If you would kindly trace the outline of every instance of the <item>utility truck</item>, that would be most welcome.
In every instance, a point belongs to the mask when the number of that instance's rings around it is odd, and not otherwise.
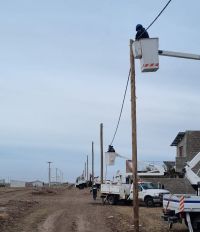
[[[77,177],[76,180],[75,187],[79,188],[80,189],[85,189],[83,188],[87,187],[87,181],[82,174],[81,176]]]
[[[200,177],[193,171],[195,166],[199,163],[200,159],[200,153],[198,153],[192,160],[186,163],[185,172],[185,177],[189,180],[191,184],[197,192],[197,194],[196,195],[188,194],[169,194],[164,196],[163,201],[163,214],[162,218],[169,223],[169,228],[172,228],[173,224],[176,223],[180,223],[185,222],[186,226],[187,225],[190,232],[195,232],[200,231]]]
[[[132,201],[133,199],[133,184],[129,184],[123,183],[120,181],[116,182],[112,182],[104,184],[101,184],[101,195],[102,201],[103,203],[107,202],[112,205],[115,204],[120,201]],[[138,182],[138,197],[140,201],[145,203],[147,207],[152,207],[156,204],[160,204],[161,205],[163,201],[163,195],[165,194],[169,194],[169,191],[164,189],[160,189],[154,184],[150,182],[143,181],[139,181],[141,182]]]
[[[181,194],[177,194],[175,195],[169,194],[164,196],[163,201],[163,214],[162,218],[169,223],[169,228],[171,229],[174,223],[180,223],[185,222],[186,226],[187,225],[190,232],[195,232],[200,231],[200,196]]]
[[[102,202],[103,204],[107,202],[109,203],[107,204],[113,205],[120,201],[129,201],[130,191],[131,186],[130,184],[114,183],[107,183],[105,184],[101,184],[101,194]]]

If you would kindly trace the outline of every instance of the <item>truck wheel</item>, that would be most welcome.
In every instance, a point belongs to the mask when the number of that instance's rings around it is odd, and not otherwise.
[[[111,196],[108,196],[108,201],[109,205],[114,205],[115,203],[115,197],[113,195],[109,195]]]
[[[153,207],[154,206],[154,202],[152,197],[148,196],[150,197],[146,197],[145,199],[145,203],[147,207]]]
[[[105,202],[106,198],[102,197],[101,200],[103,205],[105,205]]]
[[[193,229],[194,232],[196,232],[200,231],[200,215],[199,214],[195,214],[195,213],[191,215],[191,222]]]
[[[173,223],[171,221],[169,224],[169,229],[172,229]]]

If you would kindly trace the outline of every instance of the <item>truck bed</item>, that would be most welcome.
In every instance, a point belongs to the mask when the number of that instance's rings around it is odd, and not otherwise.
[[[200,212],[200,196],[183,194],[174,194],[176,195],[170,194],[166,194],[163,198],[163,208],[165,211],[170,210],[176,211],[175,212],[175,213],[184,212]]]
[[[125,199],[126,196],[130,194],[130,185],[128,184],[101,184],[101,195],[106,195],[110,194],[115,195],[119,195],[121,199]]]

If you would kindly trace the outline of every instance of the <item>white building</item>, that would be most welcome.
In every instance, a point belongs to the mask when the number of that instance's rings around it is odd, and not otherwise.
[[[10,187],[25,187],[26,182],[24,181],[14,180],[10,180]]]

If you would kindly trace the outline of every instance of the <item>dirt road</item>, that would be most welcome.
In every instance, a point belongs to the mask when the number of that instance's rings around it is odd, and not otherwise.
[[[80,190],[70,187],[63,189],[43,190],[21,189],[17,189],[13,190],[9,189],[0,189],[0,231],[3,232],[109,232],[113,231],[118,232],[123,232],[134,231],[131,215],[132,215],[132,207],[130,206],[120,205],[116,206],[102,205],[99,198],[95,201],[93,201],[88,189]],[[141,232],[145,232],[149,231],[156,232],[165,232],[169,231],[167,225],[160,220],[161,212],[161,208],[147,208],[141,205],[140,210],[140,228]],[[181,232],[186,232],[187,228],[183,225],[175,225],[172,231]]]

